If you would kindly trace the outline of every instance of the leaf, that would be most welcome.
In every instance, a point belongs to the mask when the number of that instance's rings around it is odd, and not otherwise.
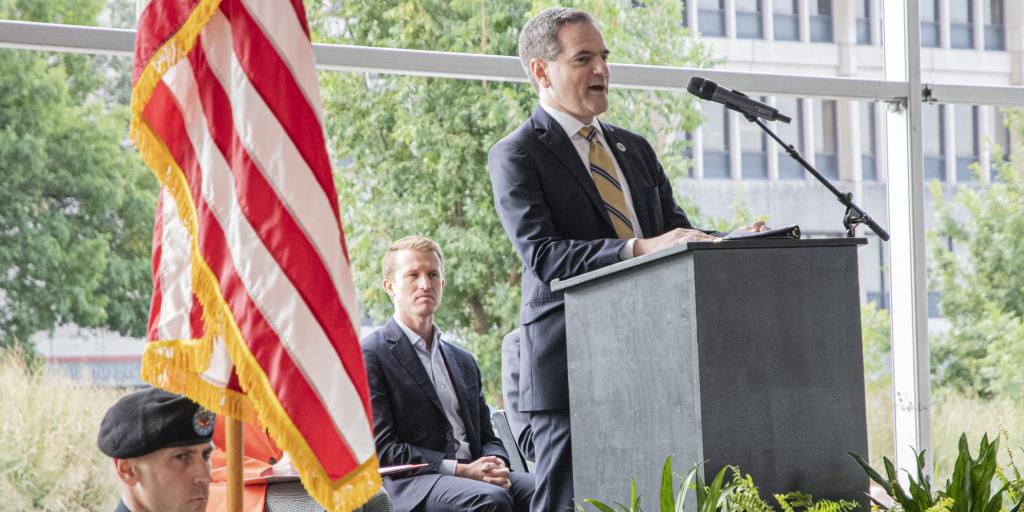
[[[614,509],[607,505],[602,502],[595,499],[590,499],[589,498],[582,500],[596,508],[601,512],[616,512]]]
[[[675,507],[674,498],[674,481],[671,466],[671,456],[667,456],[663,467],[660,491],[660,508],[661,512],[672,512]]]
[[[892,496],[892,486],[889,480],[884,478],[876,471],[862,458],[856,454],[851,452],[847,452],[865,471],[868,475],[870,479],[880,485],[885,490],[888,495]]]

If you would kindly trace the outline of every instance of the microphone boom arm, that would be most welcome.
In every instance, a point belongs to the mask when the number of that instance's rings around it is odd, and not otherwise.
[[[853,202],[852,193],[844,193],[840,191],[825,177],[808,162],[803,157],[792,144],[787,144],[763,122],[755,116],[750,114],[743,114],[746,119],[756,124],[782,147],[786,150],[786,153],[810,173],[832,193],[846,208],[843,222],[847,237],[854,237],[856,228],[861,224],[866,224],[882,241],[888,241],[891,236],[862,209]]]

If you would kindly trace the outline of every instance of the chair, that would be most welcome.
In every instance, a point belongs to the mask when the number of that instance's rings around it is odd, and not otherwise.
[[[265,502],[265,512],[323,512],[324,508],[309,496],[300,482],[289,482],[269,484]],[[387,492],[382,489],[365,504],[353,512],[392,512],[393,509]]]
[[[509,455],[510,469],[516,471],[527,473],[529,472],[527,461],[520,449],[512,433],[511,428],[504,410],[494,410],[491,415],[491,419],[494,429]]]

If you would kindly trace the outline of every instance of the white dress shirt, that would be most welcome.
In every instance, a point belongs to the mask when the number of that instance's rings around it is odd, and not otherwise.
[[[570,138],[585,168],[589,171],[590,167],[589,156],[591,142],[578,133],[584,126],[593,126],[597,131],[593,139],[599,141],[612,157],[616,173],[623,191],[627,208],[627,215],[634,228],[635,234],[639,237],[644,237],[636,216],[628,183],[613,151],[604,137],[600,124],[595,117],[590,124],[585,124],[568,114],[541,102],[541,106],[563,129]],[[635,242],[635,238],[628,240],[619,252],[620,261],[633,258],[633,246]]]
[[[433,326],[434,339],[429,351],[424,340],[395,316],[394,319],[410,341],[436,391],[459,446],[455,454],[456,458],[467,460],[472,457],[463,420],[459,413],[459,402],[440,349],[441,332],[437,326]],[[446,459],[440,464],[440,473],[454,476],[457,460]]]

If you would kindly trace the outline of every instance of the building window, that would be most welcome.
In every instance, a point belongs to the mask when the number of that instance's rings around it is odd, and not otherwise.
[[[774,39],[778,40],[795,41],[799,40],[799,21],[798,0],[776,0],[773,5]]]
[[[729,179],[731,175],[730,168],[728,122],[728,111],[721,104],[706,102],[701,105],[704,120],[702,125],[703,145],[703,166],[705,179]]]
[[[838,179],[839,175],[838,170],[837,143],[836,100],[815,100],[816,111],[814,116],[815,130],[815,166],[822,175],[831,179]]]
[[[958,49],[970,49],[974,47],[973,42],[973,10],[972,8],[973,0],[950,0],[949,5],[950,29],[950,47]]]
[[[833,42],[832,19],[832,0],[810,0],[808,4],[810,9],[809,15],[810,31],[810,40],[813,42]]]
[[[870,3],[870,0],[856,0],[856,21],[857,43],[866,45],[871,43]]]
[[[759,39],[763,37],[762,26],[762,0],[735,0],[736,20],[736,38]]]
[[[724,0],[699,0],[698,5],[698,27],[701,34],[706,36],[721,37],[725,37],[725,23]]]
[[[921,0],[920,5],[920,10],[921,26],[920,30],[922,47],[939,47],[939,39],[940,35],[938,17],[939,8],[938,7],[938,0]]]
[[[943,138],[944,114],[942,107],[937,104],[925,104],[922,109],[922,134],[924,165],[924,176],[926,180],[936,179],[940,181],[945,181],[945,163]]]
[[[983,0],[985,9],[984,31],[985,49],[1001,51],[1005,50],[1004,19],[1003,0]]]
[[[957,104],[954,108],[956,135],[955,147],[956,151],[957,182],[966,182],[975,180],[976,176],[971,168],[972,164],[979,161],[978,126],[977,106]]]
[[[790,97],[776,97],[776,109],[793,120],[789,124],[774,122],[773,128],[783,141],[794,146],[798,151],[802,151],[802,140],[800,127],[802,118],[801,104],[799,99]],[[780,153],[778,158],[779,180],[799,180],[804,179],[805,172],[801,166],[786,153],[784,148],[780,148]]]
[[[767,135],[756,123],[750,122],[741,117],[734,117],[740,122],[741,170],[741,178],[747,180],[768,180],[767,153]],[[768,98],[761,98],[761,102],[766,102]]]
[[[865,101],[860,102],[860,138],[862,181],[878,181],[876,148],[875,139],[876,133],[875,112],[874,103]]]

